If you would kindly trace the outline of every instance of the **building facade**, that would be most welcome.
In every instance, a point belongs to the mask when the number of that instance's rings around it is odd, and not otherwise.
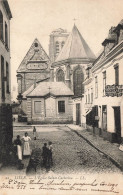
[[[72,113],[72,101],[71,97],[73,96],[73,92],[62,82],[40,82],[33,90],[26,95],[27,99],[27,120],[28,124],[32,124],[51,123],[72,123],[72,118],[73,120]]]
[[[3,159],[9,151],[9,146],[11,145],[12,141],[13,134],[12,121],[12,117],[11,98],[11,82],[10,73],[11,69],[10,62],[10,21],[12,17],[11,11],[7,0],[1,0],[0,3],[0,155],[1,159],[0,160],[4,160]],[[2,156],[5,155],[4,157]]]
[[[26,55],[22,61],[17,71],[17,75],[18,89],[18,94],[20,93],[22,94],[32,86],[35,82],[46,79],[50,76],[50,60],[47,54],[46,53],[38,40],[39,39],[35,39]]]
[[[83,110],[84,116],[82,116],[83,125],[85,124],[87,128],[93,129],[94,133],[99,135],[112,142],[122,143],[123,139],[123,78],[122,74],[123,70],[123,19],[116,27],[112,27],[109,31],[108,37],[104,40],[102,44],[104,48],[103,51],[93,64],[89,65],[91,66],[87,68],[87,76],[84,82],[85,86],[85,92],[84,99],[85,105],[83,105]]]

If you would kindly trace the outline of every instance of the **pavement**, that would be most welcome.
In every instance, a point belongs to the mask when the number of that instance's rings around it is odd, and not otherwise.
[[[109,159],[119,168],[120,168],[121,171],[123,171],[123,151],[119,150],[119,146],[120,146],[119,144],[108,142],[110,141],[105,140],[101,137],[100,137],[97,135],[93,135],[93,133],[88,130],[76,125],[70,124],[71,125],[66,125],[79,136],[81,137],[85,140],[93,147],[104,155]]]
[[[41,133],[41,126],[44,131],[44,127],[46,127],[46,130],[49,126],[51,130],[51,132],[53,127],[62,127],[66,126],[67,127],[72,131],[78,135],[80,137],[81,137],[89,144],[99,152],[103,154],[104,156],[110,160],[122,171],[123,171],[123,151],[119,150],[119,144],[108,142],[110,141],[105,140],[97,135],[93,135],[93,133],[88,130],[83,128],[83,127],[77,125],[71,124],[54,124],[36,125],[28,125],[25,123],[21,123],[15,122],[13,125],[16,130],[16,132],[18,127],[22,127],[22,131],[25,131],[25,127],[27,128],[26,131],[30,130],[34,127],[32,126],[36,126],[37,132],[40,131]]]

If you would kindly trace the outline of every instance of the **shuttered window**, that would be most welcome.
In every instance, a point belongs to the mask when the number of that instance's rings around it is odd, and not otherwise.
[[[58,112],[61,113],[65,113],[65,101],[58,101]]]
[[[34,104],[34,111],[36,114],[40,114],[41,112],[41,101],[35,101]]]

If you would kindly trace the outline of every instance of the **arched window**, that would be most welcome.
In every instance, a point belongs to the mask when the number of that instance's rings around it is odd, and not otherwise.
[[[65,42],[63,41],[62,40],[61,47],[62,48],[64,46]]]
[[[5,44],[8,49],[8,27],[5,21]]]
[[[81,96],[84,91],[84,88],[82,84],[82,83],[84,80],[84,75],[82,71],[81,67],[77,67],[79,68],[75,69],[73,76],[74,91],[74,95],[79,96],[80,94]]]
[[[56,48],[56,55],[59,54],[59,43],[60,42],[56,41],[55,50]]]
[[[61,68],[60,70],[58,70],[56,79],[59,83],[60,82],[62,81],[63,83],[65,79],[64,72]]]
[[[67,69],[67,79],[70,79],[70,66],[68,64]]]
[[[3,15],[1,11],[0,12],[0,39],[3,40]]]

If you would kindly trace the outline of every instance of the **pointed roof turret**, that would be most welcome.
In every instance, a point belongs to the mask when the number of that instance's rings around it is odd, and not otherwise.
[[[80,33],[75,24],[74,25],[71,33],[66,41],[66,42],[60,53],[57,58],[55,62],[56,63],[60,61],[62,61],[72,59],[81,59],[89,61],[92,61],[96,59],[94,58],[96,58],[94,54],[91,50],[86,42]]]

